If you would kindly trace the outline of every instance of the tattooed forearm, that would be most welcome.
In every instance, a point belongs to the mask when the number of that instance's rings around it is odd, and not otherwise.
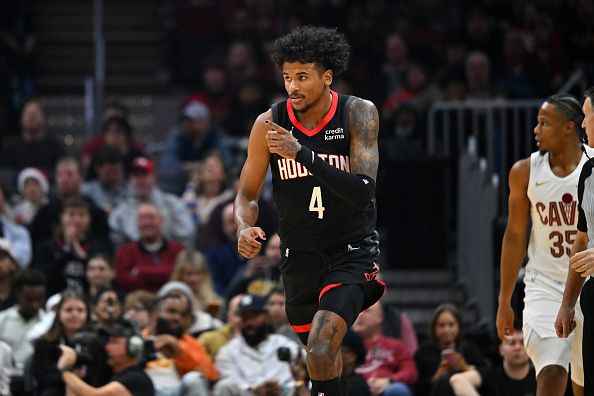
[[[379,125],[379,117],[378,112],[374,104],[365,100],[357,99],[353,101],[349,114],[349,126],[351,135],[350,150],[350,172],[356,174],[362,174],[370,177],[376,180],[379,158],[377,140]]]

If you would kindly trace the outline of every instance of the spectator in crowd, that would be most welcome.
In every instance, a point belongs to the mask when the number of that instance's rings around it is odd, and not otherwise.
[[[123,308],[121,299],[117,292],[112,288],[106,288],[99,291],[93,301],[93,320],[97,328],[105,329],[110,327],[119,322],[123,315]]]
[[[87,169],[87,179],[91,180],[95,178],[97,174],[96,161],[96,155],[103,149],[107,147],[114,149],[119,153],[122,159],[126,176],[130,173],[132,162],[136,157],[144,156],[144,152],[141,145],[133,141],[133,132],[131,127],[126,118],[119,116],[113,116],[103,120],[101,128],[102,144],[98,145],[92,154],[83,150],[82,163]],[[84,154],[90,154],[89,156]]]
[[[152,315],[150,328],[142,334],[146,338],[151,337],[157,354],[155,359],[147,362],[146,371],[153,380],[158,395],[178,394],[183,395],[208,395],[208,381],[214,381],[218,379],[218,373],[208,356],[203,346],[194,338],[187,333],[188,324],[192,322],[193,314],[191,304],[185,294],[166,294],[158,299],[156,307]]]
[[[199,167],[192,172],[191,179],[187,186],[182,198],[188,208],[192,213],[194,219],[198,226],[203,226],[207,223],[214,208],[219,204],[223,202],[232,200],[235,195],[234,190],[229,187],[229,181],[225,165],[217,151],[207,154]]]
[[[240,334],[241,317],[238,311],[238,307],[242,296],[241,294],[235,296],[228,301],[226,315],[226,323],[220,329],[203,332],[198,338],[200,342],[205,348],[210,358],[214,361],[215,357],[220,349],[232,339]]]
[[[0,339],[8,344],[12,349],[13,358],[15,363],[15,367],[22,372],[26,362],[33,353],[33,346],[27,336],[27,332],[37,323],[41,320],[46,293],[45,286],[45,278],[42,273],[36,270],[24,270],[17,275],[14,282],[14,287],[15,293],[18,303],[12,307],[0,312]]]
[[[223,139],[223,133],[212,124],[210,118],[210,111],[204,103],[197,101],[191,101],[184,106],[181,112],[179,127],[175,129],[165,144],[165,148],[160,160],[160,182],[164,190],[176,193],[181,193],[188,178],[189,172],[197,169],[200,161],[204,159],[209,152],[215,151],[219,153],[225,164],[230,164],[231,158],[230,152]]]
[[[387,304],[382,304],[384,318],[382,322],[382,334],[387,337],[400,339],[404,343],[411,354],[414,354],[418,347],[418,339],[414,327],[410,318],[407,313],[399,310],[393,305],[385,303]]]
[[[426,153],[423,143],[421,139],[419,123],[419,113],[413,104],[409,102],[403,102],[396,106],[386,123],[386,130],[389,134],[380,137],[380,156],[383,161],[402,161],[426,157]]]
[[[475,51],[467,54],[465,61],[465,78],[467,90],[466,99],[473,99],[482,100],[493,99],[496,95],[495,89],[491,81],[491,66],[490,61],[486,54],[480,51]]]
[[[93,331],[90,308],[83,294],[74,289],[67,289],[62,292],[62,298],[57,307],[57,313],[49,331],[34,343],[34,352],[31,361],[30,375],[34,378],[34,391],[36,395],[51,396],[65,394],[65,387],[61,374],[56,365],[61,353],[60,344],[68,343],[72,336],[81,331]]]
[[[232,91],[228,86],[226,71],[223,65],[213,61],[208,61],[202,72],[202,86],[198,91],[189,96],[186,103],[195,101],[205,103],[211,111],[213,123],[217,125],[225,125],[228,119],[232,109],[231,105],[233,97]]]
[[[212,315],[217,315],[223,302],[221,298],[214,290],[212,279],[205,256],[201,253],[197,251],[192,252],[184,251],[178,254],[175,265],[170,280],[182,282],[188,285],[192,290],[194,299],[193,308],[195,310],[208,312]]]
[[[32,99],[24,104],[20,118],[21,132],[20,136],[7,140],[4,145],[1,157],[1,165],[10,168],[17,170],[27,167],[35,167],[49,173],[53,170],[57,162],[65,153],[63,144],[46,132],[46,120],[42,105],[38,100]]]
[[[214,395],[268,395],[281,396],[283,386],[289,386],[294,379],[288,362],[278,360],[278,348],[288,348],[292,357],[305,356],[300,345],[286,337],[273,332],[265,299],[259,296],[244,294],[239,302],[238,309],[241,316],[241,334],[231,340],[220,349],[214,360],[222,379],[214,386]]]
[[[162,286],[157,293],[157,297],[163,297],[167,295],[180,296],[189,301],[192,311],[191,322],[187,323],[186,329],[189,334],[194,337],[198,337],[203,332],[220,328],[223,324],[219,319],[214,317],[209,313],[201,309],[197,309],[193,308],[195,304],[195,298],[191,288],[186,283],[175,281],[170,281]]]
[[[25,227],[15,223],[11,220],[5,214],[8,209],[8,205],[7,201],[8,197],[6,188],[0,183],[0,237],[9,241],[14,255],[14,257],[21,268],[27,268],[31,262],[32,252],[31,239],[29,233]]]
[[[59,160],[56,166],[56,193],[50,196],[48,204],[44,206],[37,212],[29,229],[35,248],[38,243],[49,238],[59,238],[63,232],[61,225],[60,218],[63,211],[63,204],[67,198],[81,195],[82,179],[80,171],[80,166],[77,160],[71,157],[64,157]],[[103,211],[96,207],[90,198],[84,197],[89,203],[89,211],[93,226],[90,230],[90,236],[94,239],[98,239],[106,242],[108,233],[107,216]]]
[[[87,182],[82,185],[82,193],[91,198],[97,207],[109,214],[120,202],[124,201],[126,194],[126,182],[124,172],[124,164],[122,156],[116,148],[106,146],[97,152],[94,158],[94,168],[97,178]]]
[[[19,196],[13,207],[14,220],[19,224],[28,225],[32,222],[34,217],[39,209],[48,203],[49,184],[46,175],[36,168],[29,167],[22,170],[19,174],[17,180],[17,184]]]
[[[410,66],[410,61],[408,57],[408,46],[404,39],[397,33],[393,33],[386,36],[384,46],[385,62],[382,67],[382,72],[385,83],[386,94],[402,91],[405,87],[406,74]]]
[[[504,341],[499,345],[499,353],[503,359],[502,364],[493,368],[492,377],[493,390],[495,396],[532,396],[536,395],[536,377],[535,370],[531,363],[524,346],[524,337],[521,329],[514,329],[513,333]]]
[[[283,335],[291,339],[297,343],[300,343],[299,337],[289,324],[285,309],[286,299],[284,291],[281,287],[275,287],[267,293],[266,300],[271,324],[275,333]]]
[[[155,306],[157,298],[154,294],[144,290],[136,290],[138,291],[131,292],[126,295],[124,307],[124,314],[127,319],[131,321],[138,330],[140,332],[144,331],[149,324],[150,318],[150,314],[153,310]]]
[[[280,240],[278,233],[275,233],[268,238],[263,255],[258,255],[251,259],[236,271],[234,276],[228,285],[226,295],[228,297],[241,293],[247,293],[265,296],[273,289],[279,285],[281,281],[279,265],[281,261]]]
[[[489,369],[488,362],[476,346],[462,341],[462,319],[456,307],[450,304],[442,304],[435,309],[430,327],[429,341],[418,348],[414,356],[419,374],[415,394],[449,395],[453,392],[457,395],[477,395],[482,393],[483,378]]]
[[[16,297],[14,293],[13,285],[14,279],[19,270],[19,266],[14,257],[14,253],[12,249],[10,241],[4,238],[0,238],[0,312],[12,306],[17,303]]]
[[[136,215],[136,221],[140,236],[137,241],[125,243],[118,248],[115,256],[116,270],[118,286],[127,292],[140,289],[155,292],[168,281],[178,255],[185,247],[178,241],[166,239],[163,230],[164,218],[155,204],[147,202],[139,203]],[[130,223],[131,217],[125,220]]]
[[[32,327],[27,333],[27,339],[34,342],[41,337],[47,333],[50,329],[56,317],[56,313],[58,305],[61,300],[61,293],[57,293],[53,295],[48,297],[45,304],[45,311],[41,315],[41,320]]]
[[[385,337],[381,331],[384,318],[384,313],[381,301],[376,303],[360,313],[353,326],[353,330],[359,334],[364,341],[367,352],[365,362],[357,368],[356,372],[364,376],[373,395],[394,396],[412,396],[412,387],[416,381],[418,374],[411,353],[402,341],[394,338]]]
[[[49,296],[60,292],[67,287],[75,288],[85,291],[89,290],[85,274],[89,257],[96,253],[111,251],[109,246],[104,240],[94,238],[91,232],[92,228],[91,211],[89,202],[81,196],[70,196],[61,207],[62,211],[60,215],[60,235],[56,238],[50,238],[40,243],[35,252],[34,263],[36,268],[42,270],[47,278],[47,288]]]
[[[404,102],[411,102],[419,113],[424,113],[431,103],[441,98],[441,93],[437,87],[432,82],[425,66],[418,63],[411,64],[406,73],[405,86],[402,90],[394,92],[388,97],[384,105],[384,112],[391,113],[400,104]]]
[[[222,224],[223,231],[227,239],[225,243],[209,250],[206,253],[207,260],[213,279],[216,292],[220,295],[225,295],[226,288],[236,272],[246,261],[237,251],[236,247],[237,241],[237,226],[234,219],[234,207],[233,203],[229,203],[224,208],[221,214]]]
[[[88,294],[91,300],[94,300],[100,290],[114,287],[115,270],[111,259],[104,253],[97,253],[90,256],[87,263],[86,272],[86,278],[88,286]]]
[[[126,199],[122,202],[110,213],[109,220],[111,231],[111,237],[114,244],[119,245],[125,242],[136,241],[140,240],[140,232],[137,222],[129,220],[138,218],[138,210],[141,203],[150,202],[157,208],[162,217],[161,233],[164,238],[182,242],[188,247],[193,246],[194,228],[190,214],[179,197],[165,192],[159,189],[156,184],[155,169],[154,163],[149,159],[144,157],[140,157],[135,159],[132,165],[132,173]]]
[[[233,116],[231,116],[225,126],[228,135],[233,137],[237,140],[243,138],[247,138],[255,120],[261,112],[261,109],[269,105],[267,101],[262,83],[254,79],[250,79],[243,82],[239,88],[230,108],[233,109]]]
[[[347,329],[341,345],[341,353],[343,365],[342,377],[347,379],[346,380],[348,392],[346,396],[372,396],[368,383],[362,375],[357,373],[355,370],[365,362],[367,352],[364,345],[363,340],[360,335],[351,329]]]
[[[72,370],[77,360],[77,351],[65,345],[61,345],[62,353],[58,361],[57,367],[62,373],[62,378],[66,385],[66,394],[79,395],[92,395],[145,396],[154,396],[155,392],[152,382],[142,369],[141,364],[143,352],[142,341],[130,324],[123,321],[101,331],[108,337],[105,349],[107,356],[107,363],[114,373],[107,384],[99,387],[95,387],[87,383]]]

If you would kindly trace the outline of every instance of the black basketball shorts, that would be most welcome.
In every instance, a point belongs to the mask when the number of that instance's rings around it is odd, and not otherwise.
[[[377,279],[380,268],[378,263],[379,251],[377,244],[363,240],[358,243],[345,244],[332,249],[322,251],[316,250],[291,250],[281,245],[282,260],[280,266],[286,298],[286,311],[289,323],[303,341],[311,328],[312,320],[315,314],[319,309],[319,303],[323,294],[341,285],[360,284],[364,294],[364,300],[363,309],[368,308],[381,298],[385,290],[385,284]],[[340,312],[333,311],[340,315]],[[327,307],[325,309],[333,310]]]

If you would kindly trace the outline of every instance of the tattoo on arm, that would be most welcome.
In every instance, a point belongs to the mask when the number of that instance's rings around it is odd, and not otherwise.
[[[365,100],[357,99],[352,102],[349,114],[349,123],[351,134],[351,148],[350,169],[352,174],[362,174],[371,177],[376,181],[379,158],[377,141],[379,125],[379,117],[377,109],[371,102]]]

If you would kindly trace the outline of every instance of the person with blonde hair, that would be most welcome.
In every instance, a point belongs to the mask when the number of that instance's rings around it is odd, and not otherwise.
[[[183,251],[178,254],[170,280],[183,282],[191,288],[194,295],[194,299],[193,306],[194,310],[201,310],[216,316],[221,306],[222,298],[215,292],[213,284],[212,277],[209,270],[205,256],[201,252],[195,251],[191,252],[187,251]]]

